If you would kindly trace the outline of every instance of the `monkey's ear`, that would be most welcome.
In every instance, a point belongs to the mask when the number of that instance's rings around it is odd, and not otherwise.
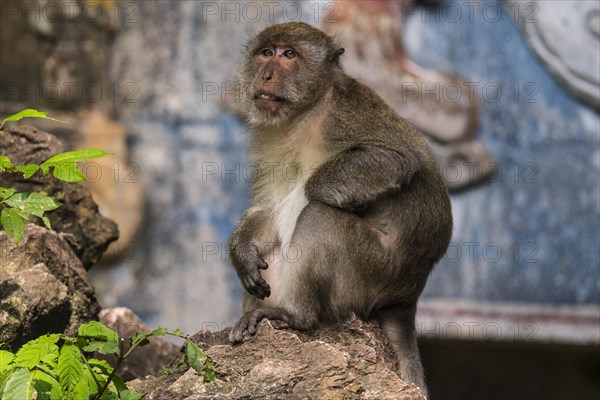
[[[332,62],[337,63],[339,63],[339,59],[341,55],[345,52],[345,49],[343,47],[339,47],[333,54],[332,58]]]

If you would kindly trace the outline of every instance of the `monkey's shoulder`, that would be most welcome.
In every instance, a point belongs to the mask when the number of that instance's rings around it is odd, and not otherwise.
[[[415,128],[402,118],[369,86],[345,74],[334,86],[332,96],[336,105],[332,109],[328,130],[334,129],[340,134],[351,140],[353,138],[360,140],[367,138],[371,140],[384,143],[407,142],[424,145],[424,141]]]

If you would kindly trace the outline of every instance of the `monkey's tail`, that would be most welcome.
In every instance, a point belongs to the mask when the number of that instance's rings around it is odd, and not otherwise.
[[[411,305],[403,305],[389,306],[382,309],[378,310],[376,316],[383,330],[396,353],[399,364],[399,370],[401,379],[407,383],[411,383],[422,389],[426,397],[428,396],[420,355],[417,342],[417,335],[415,325],[416,304]]]

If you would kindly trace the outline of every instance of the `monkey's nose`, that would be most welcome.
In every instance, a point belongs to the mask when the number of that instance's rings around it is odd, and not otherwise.
[[[268,81],[272,79],[273,75],[273,69],[271,68],[266,68],[264,72],[263,73],[262,77],[263,81]]]

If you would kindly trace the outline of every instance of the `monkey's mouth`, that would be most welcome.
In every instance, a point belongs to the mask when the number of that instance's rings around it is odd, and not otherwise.
[[[257,108],[261,109],[265,109],[273,111],[277,110],[282,105],[285,100],[284,98],[265,92],[257,92],[255,96],[255,104]]]

